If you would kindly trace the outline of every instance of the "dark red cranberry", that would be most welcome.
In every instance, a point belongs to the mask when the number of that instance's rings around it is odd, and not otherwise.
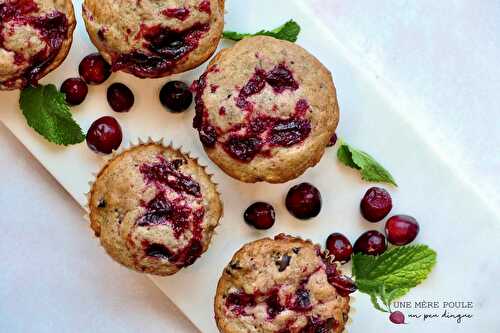
[[[356,285],[352,279],[344,275],[343,275],[338,274],[333,276],[329,279],[328,280],[331,285],[335,287],[336,291],[342,296],[345,297],[352,293],[353,293],[357,290],[357,286]]]
[[[416,219],[410,216],[406,215],[395,215],[388,219],[386,223],[385,230],[387,237],[388,241],[392,244],[402,246],[411,243],[417,236],[419,232],[419,225]]]
[[[145,252],[147,256],[156,258],[161,259],[169,259],[172,255],[172,254],[168,248],[161,244],[151,244],[146,248]]]
[[[265,78],[267,83],[272,86],[274,91],[277,93],[281,93],[287,89],[292,90],[296,90],[299,86],[297,82],[293,77],[292,72],[287,68],[285,64],[280,64],[267,73]]]
[[[64,81],[60,87],[60,91],[65,94],[65,98],[68,104],[75,106],[80,104],[84,101],[86,97],[88,92],[88,88],[86,82],[79,78],[69,78]]]
[[[371,222],[377,222],[381,220],[388,215],[392,208],[392,200],[390,195],[385,189],[377,187],[371,187],[365,194],[360,204],[360,209],[362,214],[364,218]]]
[[[311,130],[311,126],[309,121],[304,119],[299,119],[289,118],[291,119],[281,120],[277,122],[272,129],[271,133],[270,142],[273,144],[286,147],[294,145],[305,140],[309,134]]]
[[[187,85],[183,82],[179,81],[170,81],[165,84],[160,91],[159,97],[162,104],[164,106],[173,112],[181,112],[189,108],[191,104],[193,99],[193,95],[191,91]]]
[[[301,329],[299,333],[331,333],[334,328],[338,327],[338,324],[334,318],[330,318],[326,320],[321,320],[320,318],[314,317],[310,317],[309,316],[307,325],[303,328]],[[286,332],[290,332],[289,329],[288,331],[284,331]]]
[[[306,311],[311,308],[310,297],[309,292],[304,287],[300,287],[296,292],[296,296],[295,303],[293,309],[297,311]]]
[[[186,253],[182,267],[186,267],[191,265],[202,255],[203,251],[203,247],[200,241],[198,240],[193,240]]]
[[[133,92],[123,83],[114,83],[108,87],[107,92],[107,99],[110,106],[115,112],[127,112],[131,109],[133,105],[135,100]]]
[[[352,246],[350,242],[347,237],[340,233],[333,233],[328,236],[326,243],[326,248],[329,252],[329,254],[334,256],[334,260],[339,262],[344,263],[348,262],[351,258],[353,250]]]
[[[385,252],[387,248],[387,245],[385,237],[382,233],[374,230],[370,230],[362,234],[356,241],[353,247],[355,253],[362,253],[366,255],[379,255]]]
[[[270,228],[274,225],[275,219],[275,212],[273,206],[267,203],[263,202],[256,202],[251,205],[245,210],[244,215],[244,219],[246,223],[256,228],[256,229],[265,230]]]
[[[93,122],[89,129],[87,133],[86,140],[87,144],[91,150],[98,153],[109,154],[120,146],[122,139],[122,132],[121,127],[115,118],[106,116],[100,118]]]
[[[331,137],[329,142],[327,146],[330,147],[334,146],[336,143],[338,138],[335,132]]]
[[[84,57],[80,63],[79,68],[79,73],[82,78],[89,84],[100,84],[104,82],[108,79],[111,74],[111,67],[104,59],[99,53],[93,53]]]
[[[289,191],[286,197],[286,207],[290,213],[294,216],[299,219],[308,219],[314,217],[318,215],[321,209],[322,203],[321,195],[318,189],[312,185],[308,183],[302,183],[292,187]]]
[[[212,148],[216,145],[217,141],[217,133],[214,127],[210,126],[211,125],[207,125],[202,127],[199,131],[199,136],[200,140],[205,147]]]
[[[391,313],[389,317],[390,321],[395,324],[405,324],[405,318],[404,314],[400,311],[395,311]]]
[[[250,306],[255,306],[255,299],[254,295],[244,293],[242,290],[237,292],[233,292],[228,295],[226,299],[225,305],[233,312],[240,315],[245,313],[245,307]]]
[[[224,150],[232,157],[243,162],[250,162],[257,154],[260,150],[262,146],[262,141],[257,137],[247,137],[231,136],[224,144]]]
[[[279,296],[277,292],[274,292],[266,299],[267,309],[268,316],[272,319],[274,318],[280,313],[284,310],[284,308],[280,303],[280,301]]]

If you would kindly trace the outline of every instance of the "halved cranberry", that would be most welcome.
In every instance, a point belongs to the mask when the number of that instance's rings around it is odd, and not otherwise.
[[[145,39],[150,42],[150,49],[155,52],[159,54],[164,58],[168,60],[174,60],[179,58],[188,51],[188,47],[185,42],[185,35],[183,34],[167,28],[156,27],[152,27],[145,31]]]
[[[281,120],[277,121],[271,131],[270,143],[276,145],[288,147],[296,144],[305,140],[309,134],[311,130],[311,126],[309,121],[305,119],[301,119],[289,118],[291,119]]]
[[[65,94],[65,98],[68,104],[75,106],[80,104],[84,101],[86,97],[88,92],[88,88],[86,83],[80,78],[69,78],[64,81],[61,86],[60,91]]]
[[[228,295],[226,299],[225,305],[233,312],[237,314],[244,314],[245,307],[250,306],[255,306],[255,299],[254,295],[247,294],[242,291],[236,291],[238,292],[233,292]]]
[[[267,308],[267,312],[268,316],[272,319],[274,318],[285,309],[280,303],[280,301],[279,296],[277,291],[274,291],[266,300]]]
[[[79,73],[82,78],[89,84],[100,84],[107,80],[111,74],[111,67],[104,59],[99,53],[93,53],[88,55],[83,58],[79,65]]]
[[[385,189],[377,187],[371,187],[365,194],[360,204],[360,209],[362,214],[364,218],[371,222],[377,222],[381,220],[388,215],[392,208],[392,200],[390,195]]]
[[[118,149],[121,143],[122,139],[122,132],[121,127],[115,118],[106,116],[100,118],[93,122],[89,129],[87,133],[86,140],[88,147],[95,152],[100,153],[106,154],[110,154],[114,150]]]
[[[326,243],[326,248],[330,254],[334,256],[334,260],[344,263],[348,262],[351,258],[353,250],[352,246],[350,242],[347,237],[340,233],[333,233],[328,236]]]
[[[327,147],[331,147],[335,145],[337,141],[338,138],[335,132],[331,137],[329,142],[327,146]]]
[[[188,109],[191,104],[193,99],[193,95],[188,86],[184,82],[180,81],[170,81],[165,84],[160,91],[159,97],[161,104],[173,112],[181,112]]]
[[[216,145],[217,141],[217,133],[214,127],[210,126],[211,125],[207,125],[202,127],[199,130],[199,134],[200,140],[205,147],[212,148]]]
[[[336,290],[341,296],[345,297],[352,293],[354,293],[357,289],[357,287],[353,280],[347,276],[338,274],[333,276],[329,279],[328,280],[331,285],[334,286]]]
[[[362,234],[356,241],[353,247],[355,253],[362,253],[366,255],[379,255],[385,252],[387,248],[387,243],[384,235],[379,232],[374,230],[370,230]]]
[[[133,92],[123,83],[114,83],[108,87],[107,92],[107,100],[111,108],[116,112],[127,112],[131,109],[133,105],[135,100]]]
[[[245,210],[244,215],[244,219],[246,223],[256,228],[256,229],[265,230],[270,228],[274,225],[275,219],[275,212],[273,206],[267,203],[263,202],[256,202],[251,205]]]
[[[392,244],[400,246],[409,244],[416,238],[419,232],[419,225],[416,219],[410,216],[406,215],[395,215],[388,219],[386,223],[385,230],[387,237],[388,241]]]
[[[293,77],[292,72],[287,68],[285,64],[280,64],[267,73],[265,78],[267,83],[272,86],[274,91],[277,93],[281,93],[287,89],[292,90],[296,90],[299,86],[297,82]]]
[[[287,194],[285,203],[288,210],[292,215],[299,219],[308,219],[314,217],[318,215],[321,209],[322,203],[321,195],[318,189],[312,185],[308,183],[302,183],[292,187]]]
[[[260,150],[262,145],[262,141],[256,137],[247,137],[231,136],[224,144],[224,150],[232,157],[243,162],[250,162],[257,154]]]

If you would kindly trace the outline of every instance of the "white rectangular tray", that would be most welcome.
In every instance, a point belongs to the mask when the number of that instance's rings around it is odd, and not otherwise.
[[[360,58],[341,45],[330,31],[319,23],[304,0],[259,1],[227,1],[226,27],[234,30],[249,31],[274,27],[290,18],[299,22],[303,29],[298,42],[318,57],[333,72],[341,108],[341,119],[338,134],[350,143],[370,152],[394,174],[400,188],[391,189],[395,206],[393,213],[407,213],[415,216],[421,223],[421,233],[417,241],[428,244],[439,252],[438,265],[429,280],[406,296],[405,300],[442,301],[474,301],[473,318],[458,324],[451,320],[411,320],[406,332],[491,332],[491,327],[500,327],[497,306],[499,266],[496,256],[498,240],[489,240],[500,233],[498,214],[488,207],[454,172],[415,128],[419,125],[412,123],[409,110],[402,113],[397,109],[401,104],[393,98],[382,82],[377,80],[366,71]],[[107,114],[118,118],[124,131],[124,142],[137,142],[137,138],[164,138],[200,157],[202,163],[207,164],[220,185],[225,207],[225,215],[208,252],[192,266],[171,277],[165,278],[151,277],[156,284],[190,319],[202,332],[217,332],[213,317],[213,297],[219,275],[234,252],[245,242],[283,232],[301,236],[322,243],[328,234],[335,231],[343,232],[353,240],[363,231],[384,226],[370,224],[362,219],[358,211],[359,200],[370,184],[361,182],[356,172],[340,165],[336,160],[334,148],[327,151],[320,164],[297,180],[281,185],[259,184],[243,184],[228,177],[208,160],[191,125],[193,110],[179,115],[167,113],[158,102],[158,92],[165,79],[141,80],[119,72],[101,86],[92,86],[84,104],[73,109],[75,117],[85,130],[99,116]],[[27,126],[18,106],[18,92],[1,92],[1,120],[77,201],[83,206],[91,173],[98,171],[104,160],[90,151],[85,144],[64,148],[48,143]],[[307,222],[294,220],[284,209],[283,198],[288,188],[299,181],[309,181],[320,188],[325,204],[319,217]],[[65,78],[77,75],[78,63],[83,56],[95,50],[88,39],[81,18],[81,1],[75,1],[78,25],[70,55],[61,67],[41,82],[60,84]],[[366,296],[357,294],[349,332],[395,332],[400,329],[389,323],[386,315],[374,310]],[[242,212],[254,200],[264,200],[273,204],[277,212],[277,224],[267,232],[255,232],[242,222]],[[129,114],[114,114],[106,103],[105,88],[117,80],[126,83],[135,93],[137,103]],[[203,67],[197,70],[176,77],[186,81],[194,80],[203,71]]]

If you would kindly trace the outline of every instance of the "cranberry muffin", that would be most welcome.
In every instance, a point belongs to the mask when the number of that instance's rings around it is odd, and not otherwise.
[[[143,0],[139,1],[117,0],[85,0],[83,6],[83,16],[87,30],[92,41],[105,59],[111,64],[114,71],[121,70],[142,78],[150,78],[163,77],[171,74],[184,72],[198,66],[204,62],[215,52],[223,31],[224,19],[224,0]]]
[[[296,333],[301,332],[343,332],[347,321],[350,308],[350,299],[349,294],[356,290],[354,283],[349,278],[342,275],[335,264],[329,261],[322,253],[320,247],[302,239],[280,234],[273,239],[267,238],[248,243],[234,255],[219,281],[215,298],[215,317],[220,333],[257,332],[261,333],[284,332]]]
[[[22,89],[29,84],[34,85],[43,77],[59,66],[67,56],[72,43],[72,36],[76,23],[71,0],[0,0],[0,90]]]
[[[207,250],[213,233],[222,214],[222,205],[216,187],[203,168],[193,159],[177,150],[154,143],[136,146],[116,156],[101,170],[92,186],[89,196],[89,214],[91,226],[102,245],[113,259],[130,268],[142,272],[159,275],[170,275],[191,264]]]
[[[194,85],[196,92],[196,115],[192,124],[199,132],[200,139],[209,157],[222,169],[231,176],[245,182],[253,182],[264,181],[272,183],[282,183],[297,177],[320,160],[338,123],[339,113],[334,84],[330,72],[314,57],[298,45],[269,37],[260,36],[242,40],[231,48],[222,50],[211,62],[207,70]]]

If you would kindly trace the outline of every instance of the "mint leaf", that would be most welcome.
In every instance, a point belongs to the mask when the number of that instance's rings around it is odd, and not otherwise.
[[[397,187],[397,184],[391,174],[371,156],[365,152],[354,148],[342,142],[337,152],[337,157],[339,161],[345,165],[360,171],[362,179],[371,182],[382,182],[391,184]]]
[[[301,29],[298,23],[297,24],[294,20],[290,20],[276,29],[270,31],[266,30],[262,30],[252,34],[250,33],[240,33],[232,31],[226,31],[223,33],[223,37],[231,40],[238,41],[248,37],[258,36],[260,35],[273,37],[279,39],[286,40],[292,42],[296,41]]]
[[[403,296],[427,278],[435,264],[437,255],[435,251],[424,245],[415,245],[392,248],[379,256],[371,256],[360,254],[355,254],[352,259],[353,261],[353,274],[359,291],[370,295],[373,304],[376,309],[383,311],[387,311],[380,306],[378,299],[390,310],[390,304],[395,300]]]
[[[58,92],[56,88],[52,83],[48,85],[40,85],[36,87],[28,87],[21,91],[20,98],[20,107],[26,119],[29,126],[49,141],[61,145],[68,145],[82,142],[85,138],[81,128],[73,119],[63,93]]]

